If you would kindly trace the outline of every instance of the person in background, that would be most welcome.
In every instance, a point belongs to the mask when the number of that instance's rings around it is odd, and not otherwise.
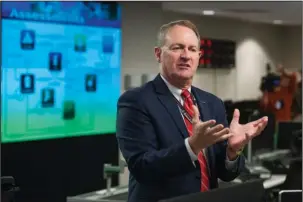
[[[272,92],[273,92],[274,88],[277,84],[277,80],[278,82],[280,79],[276,74],[272,73],[270,64],[268,62],[266,65],[266,75],[262,77],[260,86],[259,88],[262,93],[262,96],[260,102],[261,107],[262,111],[267,112],[269,112],[269,107],[268,109],[269,103],[269,93]]]
[[[294,96],[293,100],[292,109],[292,116],[294,121],[302,121],[302,70],[301,68],[298,72],[297,70],[297,89]]]
[[[282,64],[278,64],[277,67],[277,72],[280,76],[280,82],[278,86],[274,88],[273,92],[269,92],[268,95],[268,100],[267,109],[272,112],[275,116],[276,120],[276,122],[287,121],[293,120],[292,119],[292,109],[293,99],[295,95],[297,88],[297,77],[295,72],[291,72],[286,70]]]
[[[276,78],[277,75],[273,73],[272,74],[272,70],[271,67],[269,63],[267,63],[266,66],[266,75],[262,77],[261,81],[260,90],[263,92],[267,92],[272,90],[271,88],[275,85],[271,83],[272,80]]]
[[[158,63],[160,72],[155,79],[139,87],[127,91],[120,96],[117,106],[117,114],[116,135],[119,147],[130,171],[129,182],[128,202],[153,202],[182,195],[198,192],[204,192],[218,187],[218,179],[225,181],[231,181],[237,177],[244,167],[245,161],[241,152],[248,141],[260,134],[267,124],[267,117],[263,117],[258,120],[244,124],[239,123],[240,112],[236,108],[230,125],[228,127],[224,105],[221,99],[192,85],[193,79],[197,69],[200,57],[200,36],[195,25],[188,20],[179,20],[164,25],[159,29],[158,40],[158,45],[155,49],[155,56]]]

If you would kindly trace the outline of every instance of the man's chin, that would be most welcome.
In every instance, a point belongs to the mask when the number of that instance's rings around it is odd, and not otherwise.
[[[188,72],[182,72],[178,74],[179,79],[184,80],[188,80],[193,78],[193,74]]]

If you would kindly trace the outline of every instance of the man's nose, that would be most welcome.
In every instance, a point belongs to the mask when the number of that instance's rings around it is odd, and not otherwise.
[[[181,52],[181,56],[180,54],[181,59],[185,60],[189,60],[190,58],[189,51],[186,49],[185,49]]]

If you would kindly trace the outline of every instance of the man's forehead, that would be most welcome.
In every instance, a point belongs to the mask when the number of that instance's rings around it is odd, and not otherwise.
[[[172,37],[177,38],[175,37],[184,38],[197,38],[197,37],[194,31],[186,27],[172,27],[171,30],[170,28],[166,34],[167,37]]]
[[[175,38],[171,37],[167,37],[166,40],[166,44],[169,45],[177,45],[192,46],[198,47],[199,43],[197,39],[191,39],[193,38],[186,40],[186,38],[180,39]]]
[[[197,37],[189,36],[190,35],[185,35],[182,37],[180,37],[168,35],[166,37],[166,42],[170,44],[176,44],[191,45],[195,45],[195,46],[199,43]]]

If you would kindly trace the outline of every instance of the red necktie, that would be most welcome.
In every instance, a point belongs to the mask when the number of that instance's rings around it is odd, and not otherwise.
[[[208,171],[206,159],[204,154],[201,150],[198,155],[198,160],[200,164],[201,172],[201,190],[202,192],[210,190],[209,189],[209,184]],[[194,113],[193,108],[192,110],[193,102],[190,92],[187,90],[182,90],[181,96],[183,97],[184,101],[184,108],[188,114],[192,117],[193,117]],[[192,123],[186,118],[184,116],[185,123],[190,137],[192,135],[193,131]]]

